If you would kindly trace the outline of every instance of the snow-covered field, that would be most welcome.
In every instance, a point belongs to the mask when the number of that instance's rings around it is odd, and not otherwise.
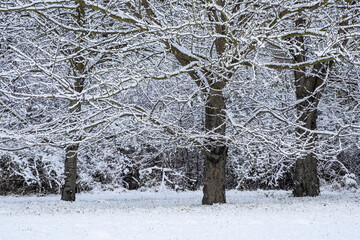
[[[155,192],[146,192],[132,191],[130,192],[115,192],[78,194],[76,202],[72,203],[59,201],[59,196],[33,197],[0,197],[0,240],[106,240],[147,239],[248,239],[252,240],[259,239],[282,239],[291,240],[302,239],[306,240],[313,239],[335,240],[346,239],[360,240],[360,192],[324,192],[317,198],[292,198],[290,192],[282,191],[257,191],[249,192],[231,191],[227,192],[228,204],[208,206],[200,205],[202,192],[175,192],[171,191]]]

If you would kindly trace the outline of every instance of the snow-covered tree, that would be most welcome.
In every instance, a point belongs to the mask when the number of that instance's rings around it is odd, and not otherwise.
[[[294,195],[317,195],[319,191],[317,168],[318,161],[327,157],[323,151],[328,136],[346,138],[345,130],[349,132],[353,140],[358,134],[358,125],[352,124],[329,127],[323,124],[318,129],[319,107],[326,109],[324,96],[331,96],[334,79],[347,76],[350,82],[357,83],[359,51],[358,41],[359,3],[355,1],[263,1],[255,0],[233,1],[224,0],[210,1],[184,1],[152,0],[130,1],[94,1],[84,0],[64,1],[50,0],[46,1],[21,1],[5,2],[0,5],[0,13],[28,18],[38,30],[21,33],[22,42],[10,44],[11,53],[16,55],[16,70],[3,71],[1,93],[12,101],[7,116],[12,117],[26,100],[38,101],[52,109],[44,117],[26,126],[16,121],[21,131],[17,133],[10,127],[4,127],[5,138],[14,140],[19,139],[28,144],[49,144],[66,149],[66,161],[73,171],[68,177],[70,200],[74,198],[77,154],[80,146],[89,146],[99,139],[112,137],[109,132],[124,136],[123,145],[140,141],[140,146],[149,146],[149,152],[166,159],[178,149],[200,149],[204,157],[204,190],[203,204],[225,203],[226,161],[230,153],[232,173],[239,186],[249,180],[267,179],[266,183],[275,186],[295,167]],[[11,82],[20,77],[27,88],[18,88]],[[341,89],[343,82],[337,81],[337,88]],[[355,108],[350,115],[359,113]]]

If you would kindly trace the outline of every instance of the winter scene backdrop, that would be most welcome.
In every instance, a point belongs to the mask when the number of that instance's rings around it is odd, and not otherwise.
[[[48,0],[2,0],[0,4],[0,240],[27,239],[329,239],[360,239],[360,1],[353,0]]]

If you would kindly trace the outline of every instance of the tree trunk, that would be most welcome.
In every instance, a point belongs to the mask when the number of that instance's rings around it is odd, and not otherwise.
[[[319,64],[314,66],[313,72],[313,76],[305,76],[305,69],[295,73],[296,93],[296,97],[298,101],[297,108],[298,116],[297,123],[302,127],[296,128],[297,137],[301,145],[304,145],[305,155],[298,158],[295,163],[294,184],[293,194],[297,197],[308,196],[317,196],[320,191],[320,187],[317,169],[317,159],[314,153],[315,153],[316,134],[309,131],[317,129],[317,109],[321,96],[321,89],[318,88],[323,84],[323,79],[319,75],[325,65]]]
[[[70,120],[70,124],[73,128],[70,132],[70,138],[72,143],[68,145],[65,149],[66,154],[65,161],[64,173],[65,177],[65,182],[63,186],[62,185],[61,195],[62,193],[61,200],[68,201],[75,201],[76,188],[77,170],[77,166],[79,143],[77,143],[81,140],[81,136],[79,136],[78,129],[76,129],[76,120],[81,110],[81,102],[77,100],[71,100],[69,106]],[[85,58],[81,55],[70,60],[70,63],[74,71],[75,83],[74,81],[73,90],[78,93],[82,92],[84,87],[85,79],[84,75],[86,75]],[[83,7],[80,3],[76,10],[77,13],[76,17],[76,21],[79,26],[83,26],[85,19],[85,12]],[[80,37],[79,46],[74,49],[76,53],[81,50],[80,45],[82,42],[82,37]]]
[[[300,100],[297,105],[298,117],[298,123],[304,128],[298,128],[297,132],[299,140],[306,143],[305,147],[306,155],[298,159],[297,160],[295,165],[294,184],[293,194],[297,197],[308,196],[317,196],[320,192],[320,186],[317,171],[317,159],[315,155],[315,150],[316,134],[306,131],[306,129],[312,130],[316,130],[317,113],[317,109],[323,89],[318,88],[324,88],[324,80],[327,74],[332,68],[334,61],[328,61],[330,62],[316,64],[313,68],[311,74],[305,75],[306,69],[302,68],[295,72],[296,96],[297,100]],[[304,37],[301,36],[296,38],[297,43],[302,52],[299,54],[294,54],[294,60],[298,63],[306,61],[305,56],[305,44]],[[306,23],[302,19],[298,19],[295,24],[301,27]],[[348,19],[339,24],[344,26],[348,24]],[[352,5],[356,3],[356,1],[347,1]],[[341,44],[346,45],[348,40],[346,40]],[[343,33],[343,29],[339,28],[339,32]]]
[[[79,143],[75,143],[81,140],[81,136],[77,136],[78,134],[76,130],[70,132],[73,143],[69,144],[65,149],[66,154],[65,155],[65,164],[64,168],[65,182],[62,187],[61,194],[61,200],[68,201],[75,201],[76,188],[77,170],[77,163],[78,155]],[[77,101],[71,101],[70,104],[69,111],[71,115],[70,119],[74,124],[74,128],[76,128],[74,119],[78,117],[75,115],[81,111],[81,103]],[[75,83],[75,88],[74,88],[77,92],[81,92],[83,88],[84,79],[78,79]]]
[[[205,157],[204,176],[204,180],[203,195],[202,204],[206,205],[210,205],[216,203],[226,203],[225,188],[225,180],[226,182],[225,170],[227,154],[227,146],[213,148],[211,153]],[[215,158],[211,157],[214,156]]]
[[[65,182],[63,186],[62,185],[61,196],[61,200],[68,201],[75,201],[76,188],[77,166],[77,157],[79,144],[74,144],[67,147],[66,150],[65,167],[64,171],[65,175]]]
[[[317,173],[317,159],[311,153],[305,156],[296,160],[295,168],[294,181],[294,186],[293,193],[295,197],[312,196],[317,196],[320,191],[319,179]]]
[[[225,104],[222,90],[225,85],[225,82],[217,82],[211,87],[205,108],[205,127],[208,134],[213,135],[220,135],[220,138],[211,138],[207,147],[208,151],[205,152],[204,181],[203,195],[202,204],[209,205],[216,203],[226,203],[225,190],[225,183],[226,181],[225,170],[227,155],[227,147],[224,141],[221,137],[225,135],[225,130],[226,130],[224,110],[225,110]]]
[[[76,128],[75,122],[78,117],[77,115],[81,110],[81,101],[70,101],[69,111],[71,116],[70,115],[70,120],[73,124],[74,130],[70,131],[72,143],[68,145],[65,149],[66,154],[65,155],[65,165],[64,169],[65,181],[64,186],[63,184],[61,194],[62,192],[61,200],[68,201],[75,201],[76,186],[77,170],[77,163],[79,144],[78,142],[81,140],[81,135],[80,137]],[[83,86],[85,79],[83,78],[78,78],[75,82],[74,90],[80,94],[83,90]]]
[[[323,81],[324,74],[322,73],[326,67],[327,63],[319,63],[312,67],[311,73],[306,67],[302,67],[294,71],[297,105],[297,123],[299,126],[296,130],[297,138],[300,146],[303,146],[304,154],[297,159],[295,165],[293,193],[295,197],[310,196],[317,196],[320,191],[320,187],[317,170],[317,159],[315,155],[315,149],[316,135],[310,130],[316,130],[317,113],[317,109],[321,96]],[[297,63],[302,63],[306,62],[307,50],[304,36],[299,36],[294,38],[294,40],[298,50],[293,52],[294,62]],[[306,27],[306,21],[300,18],[295,21],[295,26],[301,28]]]

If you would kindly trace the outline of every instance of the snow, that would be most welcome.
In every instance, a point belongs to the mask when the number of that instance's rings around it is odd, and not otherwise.
[[[360,240],[360,192],[335,192],[325,191],[318,197],[293,198],[290,192],[284,191],[227,191],[227,204],[207,206],[201,206],[202,192],[176,192],[167,190],[160,192],[147,192],[133,191],[78,194],[77,201],[72,203],[60,201],[57,195],[42,197],[0,197],[0,240],[55,240],[59,239],[80,240],[171,239],[252,239],[284,239],[288,240],[305,239],[324,239],[328,240],[348,239]]]

